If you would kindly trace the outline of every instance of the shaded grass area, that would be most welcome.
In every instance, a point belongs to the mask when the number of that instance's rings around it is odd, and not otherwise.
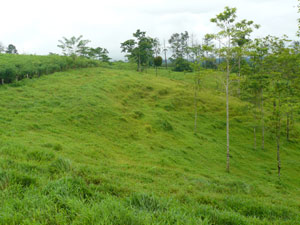
[[[16,84],[1,86],[0,94],[0,224],[299,224],[300,198],[300,184],[299,145],[297,141],[298,123],[293,132],[295,142],[283,143],[282,162],[283,166],[281,182],[276,175],[276,151],[275,144],[270,135],[266,138],[266,150],[254,149],[252,131],[248,125],[253,120],[247,109],[247,103],[231,97],[231,161],[232,171],[229,175],[225,171],[226,157],[225,104],[222,88],[215,72],[209,71],[203,76],[198,106],[199,111],[197,134],[194,133],[194,122],[193,75],[160,70],[157,78],[151,70],[145,73],[107,68],[93,68],[65,72],[30,80],[25,79]]]

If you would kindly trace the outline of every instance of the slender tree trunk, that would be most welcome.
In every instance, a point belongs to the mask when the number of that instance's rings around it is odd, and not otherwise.
[[[1,82],[2,80],[2,85],[4,85],[4,79],[2,77]]]
[[[280,177],[281,167],[280,152],[280,138],[278,135],[276,139],[277,143],[277,160],[278,174],[279,179]]]
[[[141,72],[141,65],[140,54],[139,52],[138,61],[138,71]]]
[[[257,144],[256,129],[256,111],[254,111],[254,123],[255,121],[254,128],[254,148],[256,151]]]
[[[274,102],[274,107],[276,118],[275,116],[276,122],[276,135],[277,153],[277,160],[278,178],[280,179],[281,166],[280,151],[280,132],[281,126],[280,109],[280,95],[279,93],[278,104],[276,107],[276,102]],[[277,106],[277,110],[276,108]]]
[[[289,141],[289,137],[290,127],[290,116],[289,112],[286,114],[287,118],[286,131],[286,135],[287,141]]]
[[[227,67],[226,84],[226,125],[227,143],[227,167],[226,169],[229,174],[230,171],[230,153],[229,132],[229,76],[230,72],[229,65],[229,61],[227,58]]]
[[[220,65],[221,61],[220,63],[221,57],[221,56],[220,51],[218,56],[219,58],[220,59],[218,60]],[[221,47],[221,41],[219,39],[219,50],[220,50],[220,49]]]
[[[239,55],[238,60],[238,89],[237,92],[239,98],[240,96],[240,77],[241,73],[240,75],[241,67],[241,58]]]
[[[167,59],[166,53],[167,51],[165,44],[165,39],[164,42],[164,52],[165,60],[165,64],[166,70],[168,68]]]
[[[263,103],[264,105],[263,93],[263,89],[261,89],[261,119],[262,125],[261,123],[262,127],[262,150],[264,150],[264,141],[265,143],[264,136],[265,131],[264,122],[264,110]]]
[[[156,67],[156,77],[157,75],[157,65]]]
[[[254,127],[254,149],[256,150],[257,143],[256,138],[256,127]]]
[[[196,78],[195,87],[194,99],[195,113],[194,129],[194,133],[198,132],[197,131],[197,99],[198,83],[198,78]]]
[[[168,69],[168,65],[167,61],[166,50],[165,53],[165,63],[166,69]]]
[[[281,124],[280,117],[279,119],[278,117],[277,126],[276,138],[277,146],[277,160],[278,174],[279,180],[280,178],[281,167],[280,152],[280,130]],[[279,115],[277,116],[279,117]]]

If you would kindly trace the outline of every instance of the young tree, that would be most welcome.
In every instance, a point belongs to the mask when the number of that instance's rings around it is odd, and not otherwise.
[[[201,73],[202,67],[201,56],[197,57],[195,62],[192,63],[193,70],[195,74],[194,79],[194,109],[195,113],[194,118],[194,133],[197,133],[197,127],[198,109],[198,93],[200,88],[201,78],[202,80]]]
[[[270,125],[271,131],[275,134],[277,150],[277,163],[278,177],[280,178],[281,167],[280,148],[281,127],[282,125],[282,111],[283,113],[282,104],[282,99],[285,86],[280,73],[274,72],[273,71],[272,76],[272,77],[270,99],[273,105],[273,112],[270,118],[271,123]],[[273,57],[273,56],[268,59],[269,63],[274,63],[274,61],[277,62],[275,61]]]
[[[91,41],[89,40],[85,40],[81,39],[84,37],[81,35],[78,37],[76,37],[74,36],[70,38],[63,37],[63,40],[59,40],[59,43],[61,44],[57,45],[57,46],[62,49],[63,54],[69,56],[82,56],[87,57],[88,55],[89,47],[86,45]]]
[[[203,50],[201,45],[197,43],[192,43],[192,45],[193,46],[189,47],[191,56],[192,58],[192,62],[194,63],[198,61],[198,58],[202,56],[203,54]]]
[[[151,59],[152,60],[153,59],[154,49],[153,51],[154,43],[154,39],[150,37],[146,37],[146,32],[143,32],[138,29],[133,35],[135,39],[130,39],[122,43],[121,44],[122,53],[123,52],[127,53],[126,56],[129,60],[132,60],[136,62],[138,66],[138,71],[142,72],[142,66],[150,65],[149,64]]]
[[[153,49],[155,57],[157,57],[161,52],[161,46],[160,42],[158,38],[154,38],[153,41]]]
[[[165,39],[164,42],[164,46],[163,50],[165,59],[165,63],[166,69],[168,68],[167,55],[168,48],[167,50],[165,43]]]
[[[287,48],[287,42],[289,42],[285,37],[281,38],[269,36],[267,36],[265,40],[268,45],[270,50],[270,54],[264,58],[264,67],[266,67],[270,77],[270,85],[269,98],[273,107],[273,112],[270,118],[270,125],[271,131],[275,134],[277,150],[277,160],[278,176],[280,179],[281,165],[280,150],[281,144],[280,146],[281,131],[283,120],[283,115],[285,114],[289,115],[290,105],[294,104],[291,100],[294,96],[294,92],[292,84],[293,83],[293,79],[297,78],[297,73],[299,69],[298,57],[294,58],[292,49]],[[287,123],[287,134],[288,136],[289,128]],[[289,121],[289,117],[287,117],[287,122]]]
[[[227,160],[226,171],[230,173],[230,147],[229,124],[229,91],[230,79],[231,67],[230,63],[234,56],[233,47],[232,45],[233,39],[236,35],[236,28],[234,23],[236,18],[236,8],[225,7],[225,10],[214,18],[211,19],[211,22],[216,24],[221,30],[216,34],[214,35],[214,39],[222,41],[222,47],[218,50],[220,54],[225,58],[226,62],[226,79],[225,83],[226,97],[226,126],[227,146]]]
[[[162,57],[160,56],[158,56],[154,58],[154,63],[156,70],[156,77],[157,75],[157,68],[161,66],[162,64]]]
[[[215,44],[214,46],[213,40],[215,37],[215,36],[210,34],[206,34],[204,38],[203,39],[202,50],[202,54],[204,63],[204,67],[207,69],[208,68],[214,68],[215,62],[215,58],[213,54],[215,49]]]
[[[250,56],[251,71],[251,75],[247,76],[246,82],[248,82],[248,87],[253,95],[252,99],[253,97],[257,101],[259,101],[255,103],[256,106],[260,106],[260,119],[261,123],[262,141],[261,146],[262,150],[264,149],[265,139],[265,131],[264,104],[265,98],[264,94],[269,84],[269,73],[267,69],[267,65],[265,65],[264,59],[270,54],[269,45],[268,41],[264,38],[262,39],[255,39],[249,47],[248,55]]]
[[[285,84],[284,99],[283,105],[285,110],[284,111],[284,112],[286,116],[286,138],[288,142],[290,138],[291,124],[293,112],[296,107],[298,103],[298,99],[294,97],[298,91],[299,87],[295,81],[298,79],[299,73],[299,56],[295,53],[293,49],[289,48],[283,48],[277,56],[277,65],[282,76],[282,78]]]
[[[235,24],[236,32],[234,37],[233,38],[233,44],[236,46],[235,51],[237,56],[238,64],[238,96],[240,96],[240,86],[241,68],[241,61],[244,55],[246,55],[248,46],[251,41],[250,36],[253,31],[253,29],[258,29],[260,26],[256,24],[252,21],[243,20]]]

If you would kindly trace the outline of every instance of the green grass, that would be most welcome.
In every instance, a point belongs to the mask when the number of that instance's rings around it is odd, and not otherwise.
[[[250,125],[253,119],[247,110],[247,103],[232,97],[230,110],[231,114],[231,174],[225,172],[226,161],[225,100],[217,73],[210,71],[205,73],[198,103],[199,114],[197,134],[194,134],[194,110],[193,75],[160,70],[157,78],[151,69],[146,73],[138,73],[133,71],[108,68],[92,68],[57,73],[35,79],[25,79],[15,84],[0,86],[0,224],[183,224],[300,224],[300,180],[299,123],[295,124],[292,134],[292,141],[288,143],[282,140],[282,177],[279,183],[276,168],[276,147],[271,135],[267,131],[266,150],[253,149],[253,135]]]

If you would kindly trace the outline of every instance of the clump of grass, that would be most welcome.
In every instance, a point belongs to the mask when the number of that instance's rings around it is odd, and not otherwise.
[[[54,150],[57,151],[61,151],[63,148],[61,144],[54,144],[53,147]]]
[[[36,185],[37,183],[37,179],[34,177],[21,173],[14,171],[4,172],[6,171],[0,171],[0,189],[3,190],[7,188],[12,185],[19,185],[22,187],[28,187],[32,185]]]
[[[43,193],[50,196],[54,198],[66,198],[75,197],[81,199],[88,199],[92,197],[92,193],[91,191],[85,182],[85,181],[79,178],[71,177],[63,177],[63,178],[51,182],[47,184],[47,186],[43,189]]]
[[[71,170],[71,164],[70,160],[62,158],[59,158],[55,160],[49,165],[49,172],[52,174],[56,174],[68,172]]]
[[[27,154],[27,158],[28,160],[43,161],[49,161],[54,159],[55,157],[55,155],[54,154],[50,152],[41,151],[35,150],[37,151],[28,152]]]
[[[173,130],[173,126],[171,124],[168,120],[162,120],[158,122],[160,123],[163,130],[166,131],[172,131]]]
[[[167,89],[161,89],[163,90],[159,90],[158,94],[162,96],[164,96],[170,93],[169,92]]]
[[[134,194],[128,198],[128,204],[132,207],[134,207],[141,210],[145,210],[153,212],[158,211],[163,211],[167,210],[168,206],[168,203],[163,201],[163,200],[157,198],[152,194],[153,195],[143,194]]]
[[[145,124],[145,129],[148,133],[152,133],[153,131],[153,129],[151,125],[147,124],[146,126]]]
[[[50,143],[45,143],[47,144],[43,144],[42,147],[49,148],[51,148],[56,151],[60,151],[63,150],[63,146],[61,144],[57,143],[54,144]]]
[[[134,111],[133,116],[133,118],[138,119],[142,118],[143,116],[144,118],[144,113],[140,111]]]

